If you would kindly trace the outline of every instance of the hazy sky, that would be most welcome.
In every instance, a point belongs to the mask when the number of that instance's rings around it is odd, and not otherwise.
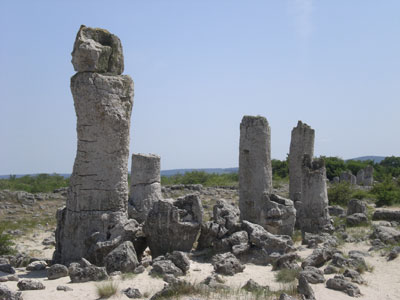
[[[72,169],[76,151],[76,118],[69,86],[70,78],[74,73],[70,54],[79,25],[105,28],[121,38],[125,59],[125,72],[134,78],[135,94],[131,125],[131,152],[156,153],[162,157],[162,169],[183,168],[233,167],[238,165],[239,124],[243,115],[262,115],[268,119],[272,132],[272,158],[284,159],[288,153],[291,129],[302,119],[316,130],[315,154],[348,158],[367,155],[400,155],[400,140],[398,135],[400,108],[400,1],[337,0],[333,1],[301,0],[241,0],[190,0],[64,1],[0,0],[0,67],[0,174],[13,174],[47,172],[70,173]]]

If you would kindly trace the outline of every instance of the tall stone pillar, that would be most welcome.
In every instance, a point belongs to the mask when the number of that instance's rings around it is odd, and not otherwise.
[[[297,127],[293,128],[291,135],[291,140],[289,154],[289,198],[294,201],[301,201],[302,185],[302,172],[303,156],[306,154],[312,158],[314,154],[314,147],[315,131],[308,125],[299,121],[298,122]]]
[[[324,159],[320,159],[312,161],[311,157],[306,154],[303,161],[302,187],[302,195],[300,204],[298,208],[298,222],[302,232],[318,233],[322,231],[328,231],[332,229],[331,221],[328,209],[328,200],[326,178],[326,171]]]
[[[77,35],[72,54],[72,62],[76,73],[71,79],[71,87],[77,118],[77,134],[78,138],[77,151],[67,198],[66,208],[58,212],[58,224],[56,232],[56,248],[54,256],[55,261],[65,264],[78,260],[83,257],[88,258],[95,242],[108,240],[113,237],[112,229],[123,226],[127,219],[129,138],[131,112],[133,104],[133,81],[128,75],[121,75],[124,67],[121,42],[118,37],[103,29],[86,27],[82,25]]]
[[[267,119],[261,116],[244,116],[240,125],[239,165],[239,206],[242,220],[246,220],[258,224],[260,221],[260,213],[264,206],[264,193],[271,194],[272,190],[272,177],[271,154],[270,138],[271,132]]]
[[[131,180],[131,186],[129,202],[129,217],[135,219],[140,223],[145,221],[148,213],[151,209],[154,203],[162,199],[161,190],[160,161],[160,157],[153,154],[144,155],[146,154],[133,154],[132,157]]]

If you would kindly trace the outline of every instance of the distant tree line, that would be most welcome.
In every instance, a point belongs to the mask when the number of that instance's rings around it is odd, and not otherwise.
[[[51,192],[57,188],[66,187],[69,185],[69,179],[57,174],[41,174],[32,176],[28,175],[18,178],[14,175],[10,175],[9,179],[0,179],[0,190],[4,190],[6,189],[13,190],[26,191],[31,193],[46,192]]]

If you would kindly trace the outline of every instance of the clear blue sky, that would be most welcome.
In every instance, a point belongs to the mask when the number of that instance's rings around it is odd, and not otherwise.
[[[331,1],[303,0],[248,1],[198,0],[55,1],[36,1],[0,0],[1,45],[0,50],[0,174],[13,174],[47,172],[69,173],[72,169],[76,151],[76,118],[69,86],[70,77],[74,74],[70,55],[77,30],[81,24],[105,28],[121,38],[125,57],[125,73],[134,77],[135,93],[131,127],[131,152],[156,153],[162,156],[162,169],[214,167],[233,167],[238,165],[239,124],[243,115],[263,115],[269,120],[272,132],[272,158],[284,159],[288,153],[291,129],[302,119],[316,130],[315,155],[339,156],[345,158],[367,155],[400,155],[399,121],[400,107],[400,1],[339,0]]]

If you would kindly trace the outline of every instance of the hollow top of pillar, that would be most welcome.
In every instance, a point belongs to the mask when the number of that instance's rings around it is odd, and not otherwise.
[[[75,71],[80,72],[88,72],[109,73],[117,75],[123,74],[124,66],[124,61],[121,42],[117,36],[104,29],[87,27],[85,25],[81,25],[76,37],[73,50],[71,54],[72,56],[72,61]]]
[[[300,120],[298,120],[297,126],[292,129],[294,130],[299,129],[308,130],[312,130],[310,131],[314,132],[314,129],[310,128],[312,127],[308,125],[309,124],[304,123]]]
[[[149,159],[160,159],[160,156],[156,154],[150,154],[152,153],[147,154],[137,153],[133,153],[132,155],[132,159],[138,158]]]
[[[241,123],[241,127],[253,127],[258,126],[267,127],[269,126],[268,122],[266,118],[262,116],[251,116],[245,115],[247,116],[243,116]]]

